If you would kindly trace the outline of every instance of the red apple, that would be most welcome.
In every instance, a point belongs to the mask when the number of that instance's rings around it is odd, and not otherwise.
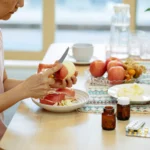
[[[123,67],[119,66],[114,66],[116,67],[111,67],[108,72],[108,80],[109,80],[111,84],[119,84],[123,83],[123,81],[125,77],[125,71]]]
[[[123,63],[121,61],[115,60],[111,60],[113,61],[109,61],[109,63],[107,65],[107,70],[108,72],[110,68],[116,66],[122,66],[123,68]]]
[[[63,65],[61,69],[55,73],[55,78],[62,80],[66,77],[68,73],[68,69]]]
[[[117,60],[120,61],[120,59],[115,57],[110,57],[106,59],[106,66],[107,66],[109,62],[113,60]]]
[[[74,64],[70,61],[65,61],[61,64],[63,64],[63,67],[58,71],[59,72],[55,74],[57,74],[56,77],[57,78],[62,80],[73,76],[73,74],[74,76],[76,72],[76,68]]]
[[[95,77],[101,77],[106,71],[106,66],[105,62],[104,62],[100,60],[97,60],[93,61],[90,65],[90,73]]]

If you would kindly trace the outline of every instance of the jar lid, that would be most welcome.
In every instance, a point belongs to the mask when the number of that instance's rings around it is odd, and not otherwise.
[[[117,13],[124,11],[129,11],[130,7],[130,5],[128,4],[117,4],[115,5],[114,6],[114,11]]]
[[[125,4],[121,3],[122,4],[116,4],[115,3],[114,8],[130,8],[130,5],[129,4]]]
[[[130,99],[127,97],[118,97],[118,104],[122,105],[126,105],[130,104]]]

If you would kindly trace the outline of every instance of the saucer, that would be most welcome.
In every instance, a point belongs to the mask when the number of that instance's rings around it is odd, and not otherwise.
[[[89,61],[77,61],[72,55],[68,54],[68,59],[67,57],[68,61],[74,62],[73,63],[76,65],[88,65],[95,60],[96,60],[96,57],[93,56]]]

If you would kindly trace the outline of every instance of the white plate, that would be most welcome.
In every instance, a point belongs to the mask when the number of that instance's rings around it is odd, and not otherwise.
[[[87,103],[89,99],[89,95],[85,92],[80,90],[74,89],[75,91],[75,97],[77,98],[77,102],[70,106],[54,106],[43,104],[41,104],[39,99],[34,99],[33,97],[32,101],[37,105],[40,107],[52,112],[70,112],[82,107]]]
[[[136,84],[139,85],[144,91],[144,93],[138,96],[132,97],[131,101],[130,99],[131,103],[139,104],[137,103],[146,103],[150,101],[150,85],[144,84]],[[113,97],[116,98],[118,98],[118,91],[119,89],[125,87],[125,88],[129,88],[135,83],[132,83],[128,84],[122,84],[113,86],[108,89],[108,94]]]

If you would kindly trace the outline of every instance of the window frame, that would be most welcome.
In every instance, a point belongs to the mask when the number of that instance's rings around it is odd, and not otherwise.
[[[122,1],[126,4],[129,4],[130,6],[130,13],[131,17],[130,24],[130,28],[131,30],[135,30],[136,28],[136,0],[124,0]]]
[[[55,14],[54,16],[55,10],[55,0],[43,0],[43,10],[42,27],[42,39],[43,39],[42,43],[43,46],[41,50],[37,52],[33,52],[32,50],[27,52],[19,50],[18,51],[16,50],[11,51],[9,50],[5,51],[5,60],[42,60],[47,50],[50,45],[50,44],[54,42],[55,26]]]

